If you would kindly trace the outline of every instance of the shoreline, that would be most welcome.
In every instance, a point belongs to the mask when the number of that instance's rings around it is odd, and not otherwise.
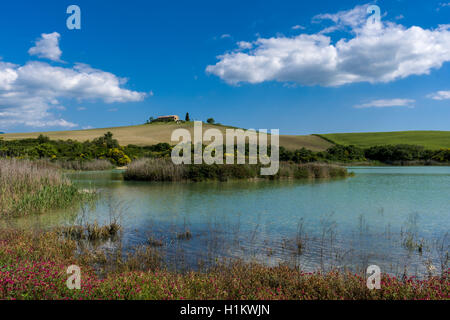
[[[116,269],[105,269],[106,276],[99,276],[91,266],[96,260],[95,256],[85,253],[75,254],[77,246],[76,241],[59,237],[55,231],[0,230],[0,299],[59,299],[152,300],[166,299],[171,300],[202,300],[206,299],[223,300],[312,300],[320,299],[335,300],[402,300],[406,299],[443,300],[450,299],[450,286],[448,270],[440,276],[430,276],[422,281],[412,276],[399,278],[381,273],[381,290],[371,290],[367,288],[366,275],[334,270],[327,272],[304,272],[300,269],[284,266],[266,267],[258,264],[236,261],[215,266],[206,272],[172,272],[159,265],[153,249],[147,249],[140,251],[125,263],[113,260]],[[81,290],[71,290],[66,287],[67,267],[74,264],[81,268]],[[103,264],[112,266],[106,259]],[[15,270],[14,274],[7,270]],[[143,270],[142,263],[146,266]]]

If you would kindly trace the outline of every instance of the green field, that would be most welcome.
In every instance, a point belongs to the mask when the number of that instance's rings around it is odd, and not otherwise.
[[[184,123],[180,124],[170,123],[155,123],[148,125],[141,125],[84,130],[64,131],[41,132],[27,133],[13,133],[0,135],[4,140],[12,140],[30,138],[35,138],[42,134],[54,140],[66,140],[70,139],[80,141],[92,140],[101,136],[108,131],[112,132],[115,139],[117,139],[121,145],[125,145],[132,144],[141,146],[152,145],[163,142],[174,144],[171,140],[172,131],[178,128],[184,128],[189,129],[193,138],[193,123]],[[313,151],[324,151],[333,144],[315,135],[280,135],[280,145],[291,150],[299,149],[304,147]],[[218,125],[203,124],[203,129],[216,128],[223,132],[230,127]]]
[[[366,133],[347,133],[325,134],[321,134],[320,136],[336,144],[349,145],[353,145],[365,148],[377,145],[388,145],[403,144],[420,145],[430,149],[450,148],[450,131],[401,131],[397,132],[388,132]]]

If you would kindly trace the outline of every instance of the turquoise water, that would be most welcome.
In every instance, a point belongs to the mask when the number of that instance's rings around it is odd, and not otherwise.
[[[163,241],[165,253],[170,261],[188,268],[194,267],[200,260],[207,261],[220,257],[237,257],[269,264],[288,263],[310,270],[335,267],[357,269],[364,269],[370,264],[376,264],[382,267],[382,271],[399,274],[405,271],[410,274],[424,274],[431,262],[439,272],[443,251],[448,250],[450,238],[445,236],[450,228],[450,167],[354,167],[348,169],[356,174],[348,179],[313,182],[271,181],[249,182],[162,183],[124,182],[119,171],[72,173],[71,178],[83,187],[95,187],[101,191],[101,197],[95,208],[65,212],[57,212],[20,220],[20,222],[44,225],[74,224],[85,221],[106,223],[113,217],[119,217],[124,229],[123,243],[126,248],[145,243],[149,237]],[[188,230],[194,236],[189,241],[177,239],[177,234]],[[408,236],[414,245],[405,245]],[[422,253],[415,245],[422,243]],[[299,252],[298,242],[302,244]]]

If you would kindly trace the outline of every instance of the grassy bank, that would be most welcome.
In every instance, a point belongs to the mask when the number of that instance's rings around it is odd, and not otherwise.
[[[236,164],[210,165],[204,164],[192,165],[176,165],[169,159],[142,159],[131,163],[128,167],[124,174],[124,179],[128,180],[147,181],[199,181],[212,180],[225,181],[235,179],[254,179],[258,178],[265,179],[310,179],[323,178],[346,177],[348,174],[345,168],[334,165],[317,163],[299,164],[284,162],[280,162],[280,168],[277,175],[273,176],[264,176],[260,175],[261,165],[252,165],[248,164],[240,165]]]
[[[400,144],[419,145],[431,150],[446,149],[450,148],[450,131],[401,131],[397,132],[381,132],[359,133],[347,133],[325,134],[316,135],[334,144],[349,145],[354,145],[363,148],[367,148],[382,145],[393,145]]]
[[[143,250],[139,254],[129,258],[128,262],[117,262],[117,268],[106,273],[106,277],[101,277],[90,267],[94,255],[80,254],[75,255],[77,245],[76,241],[60,237],[60,233],[52,231],[39,232],[11,230],[0,230],[0,299],[197,299],[346,299],[450,299],[448,272],[438,277],[430,277],[425,280],[410,278],[401,279],[382,275],[381,290],[367,290],[365,277],[343,272],[315,273],[305,273],[300,270],[284,266],[272,267],[237,262],[220,265],[206,272],[173,273],[159,267],[143,270],[154,255],[151,249]],[[81,267],[81,290],[69,290],[66,286],[67,275],[66,268],[73,263]]]
[[[76,187],[58,171],[44,162],[34,162],[26,160],[4,159],[0,159],[0,217],[22,216],[42,212],[46,210],[67,207],[86,196],[79,193]]]

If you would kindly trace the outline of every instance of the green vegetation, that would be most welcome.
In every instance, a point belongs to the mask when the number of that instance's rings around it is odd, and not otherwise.
[[[86,239],[92,241],[114,239],[119,233],[121,229],[120,223],[119,225],[117,221],[113,221],[108,225],[101,226],[96,222],[92,223],[94,224],[78,225],[64,226],[56,228],[55,229],[56,232],[68,239],[78,240],[82,240]]]
[[[63,141],[61,140],[50,140],[48,137],[41,135],[36,139],[27,139],[8,141],[4,141],[0,140],[0,157],[15,158],[38,159],[49,159],[54,161],[61,160],[67,160],[73,163],[80,162],[88,162],[95,159],[106,160],[115,165],[122,166],[126,165],[132,161],[119,144],[117,140],[113,139],[112,133],[108,132],[102,136],[91,141],[86,141],[82,143],[72,140]],[[81,165],[78,167],[82,168],[85,166]]]
[[[411,161],[422,161],[425,163],[432,164],[432,162],[449,163],[450,161],[450,149],[432,150],[426,149],[422,146],[408,145],[387,145],[383,146],[374,146],[364,150],[366,158],[373,160],[377,160],[386,163],[394,164]]]
[[[66,170],[85,171],[97,171],[113,169],[114,165],[110,161],[106,160],[100,160],[96,159],[94,160],[75,160],[71,161],[69,160],[65,160],[47,161],[49,166],[54,166],[57,168]]]
[[[213,165],[201,164],[196,164],[176,165],[169,159],[141,159],[130,164],[124,174],[124,179],[129,180],[152,181],[203,181],[210,180],[225,181],[235,179],[284,179],[310,179],[323,178],[346,177],[348,173],[345,168],[333,165],[316,163],[300,164],[290,163],[284,162],[280,163],[280,169],[276,176],[264,176],[260,175],[261,165],[254,165],[246,164],[242,165],[234,164]]]
[[[347,133],[325,134],[317,135],[333,143],[343,145],[354,145],[362,148],[366,148],[374,146],[405,144],[422,146],[427,149],[434,150],[450,148],[450,131],[405,131],[401,132],[388,132],[366,133]]]
[[[121,146],[110,131],[91,141],[80,142],[73,140],[51,140],[45,136],[41,135],[35,139],[27,139],[7,141],[0,140],[0,157],[12,158],[39,159],[46,159],[57,167],[65,169],[82,170],[100,170],[109,169],[113,166],[126,166],[133,160],[145,158],[170,158],[173,146],[167,143],[160,143],[149,146],[141,146],[135,145]],[[421,146],[411,145],[391,145],[375,146],[364,149],[353,145],[333,145],[324,151],[317,152],[304,148],[293,150],[280,146],[280,161],[301,164],[316,162],[329,163],[365,164],[380,163],[395,165],[421,165],[448,164],[450,160],[450,149],[430,150]],[[169,177],[175,172],[174,176],[182,175],[184,177],[176,180],[210,179],[225,180],[232,178],[237,178],[239,174],[244,178],[253,178],[258,177],[259,166],[223,166],[219,169],[213,166],[187,166],[182,169],[163,169],[157,168],[161,163],[154,162],[156,172],[170,172]],[[245,157],[249,156],[249,145],[247,144],[245,150]],[[152,180],[167,180],[165,177]],[[223,150],[227,149],[223,145]],[[237,150],[235,145],[235,155]]]
[[[4,217],[19,216],[42,212],[46,210],[71,206],[78,200],[88,196],[80,193],[76,187],[57,170],[47,166],[42,162],[33,162],[25,160],[16,160],[0,159],[0,218]]]
[[[322,152],[313,152],[304,148],[296,151],[291,151],[280,147],[280,161],[292,161],[296,163],[304,163],[320,161],[325,162],[329,162],[346,163],[350,164],[355,163],[369,163],[373,162],[394,165],[423,165],[446,164],[450,164],[450,149],[432,150],[426,149],[422,146],[408,145],[392,145],[376,146],[364,149],[353,145],[347,146],[339,145],[335,145]]]

